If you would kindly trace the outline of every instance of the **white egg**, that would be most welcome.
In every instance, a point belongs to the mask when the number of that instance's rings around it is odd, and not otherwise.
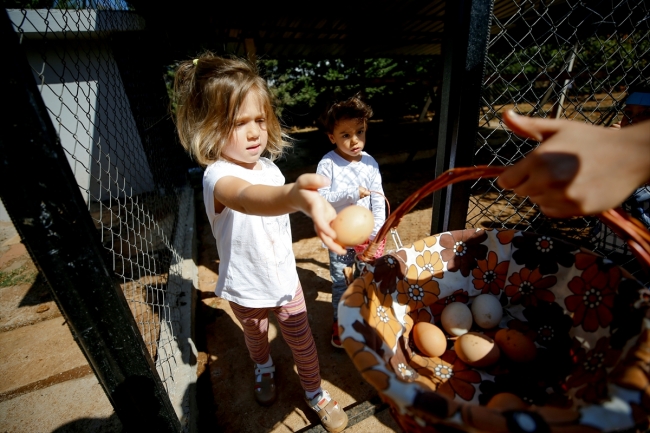
[[[441,323],[444,329],[452,336],[459,336],[468,332],[472,325],[472,314],[469,308],[466,304],[459,302],[452,302],[445,307],[441,314]]]
[[[471,305],[471,310],[474,321],[477,325],[484,329],[489,329],[493,328],[499,324],[503,315],[503,309],[499,301],[495,296],[488,294],[481,294],[474,299]]]

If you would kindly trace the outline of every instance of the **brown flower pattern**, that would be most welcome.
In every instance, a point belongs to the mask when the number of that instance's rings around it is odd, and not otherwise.
[[[487,239],[486,231],[462,230],[445,233],[440,236],[440,245],[444,248],[441,253],[442,258],[447,264],[447,268],[449,272],[460,272],[464,277],[468,276],[471,270],[476,267],[476,260],[481,260],[486,258],[488,247],[482,243]]]
[[[415,265],[411,265],[408,269],[405,278],[399,281],[397,287],[397,301],[402,305],[407,305],[411,311],[425,306],[430,305],[438,300],[438,295],[440,291],[438,282],[432,279],[432,274],[426,270],[420,273]]]
[[[389,296],[372,296],[368,306],[367,321],[370,326],[374,328],[379,335],[387,344],[389,348],[394,348],[397,339],[397,335],[402,329],[402,324],[396,318],[393,313],[392,306],[392,298]],[[367,318],[363,311],[361,311],[362,317]]]
[[[498,256],[495,252],[491,251],[487,255],[487,260],[477,260],[477,268],[473,269],[472,274],[474,278],[472,282],[475,288],[483,293],[487,293],[499,295],[504,286],[510,261],[506,260],[498,263]]]
[[[421,252],[431,248],[432,247],[437,243],[437,237],[435,236],[430,236],[428,237],[417,241],[413,243],[413,249],[417,252]]]
[[[556,284],[557,278],[553,276],[544,277],[537,269],[531,270],[523,267],[520,272],[516,272],[508,279],[511,284],[505,287],[505,292],[513,304],[521,304],[527,307],[530,305],[537,306],[539,301],[552,302],[555,300],[555,295],[548,289]]]
[[[346,292],[342,295],[341,300],[347,307],[361,307],[368,304],[371,297],[375,295],[376,290],[376,285],[373,279],[373,273],[366,273],[354,280]]]
[[[575,366],[573,373],[568,379],[565,384],[566,388],[575,388],[582,387],[579,391],[580,397],[586,401],[595,402],[606,397],[607,393],[605,380],[607,375],[607,371],[613,367],[622,353],[618,350],[611,349],[608,337],[602,337],[598,341],[593,349],[588,351],[581,347],[574,347],[573,352],[574,352]]]
[[[568,310],[573,312],[574,326],[582,325],[585,331],[594,332],[599,327],[607,327],[611,322],[613,318],[612,312],[617,286],[620,281],[621,274],[617,267],[599,266],[600,262],[597,257],[590,254],[576,254],[576,267],[585,271],[578,277],[574,277],[567,285],[573,294],[565,298],[564,302]]]
[[[380,390],[384,390],[388,388],[389,382],[389,376],[385,373],[373,367],[379,366],[379,362],[373,354],[365,349],[364,344],[351,338],[345,338],[342,343],[345,349],[357,369],[367,381],[377,389]]]
[[[440,256],[438,252],[431,253],[429,250],[425,250],[424,252],[416,257],[416,263],[423,271],[427,271],[437,278],[442,278],[442,270],[444,265]]]
[[[498,230],[497,234],[497,238],[501,244],[506,245],[511,244],[512,241],[517,232],[516,230],[512,230],[508,229],[509,230]]]
[[[382,293],[393,293],[396,289],[397,281],[403,278],[406,272],[406,255],[403,250],[396,253],[389,253],[376,260],[374,272],[374,280]]]
[[[411,366],[416,370],[420,377],[417,380],[431,388],[451,398],[458,396],[464,400],[468,401],[472,399],[476,391],[474,384],[481,383],[481,378],[479,373],[461,361],[456,355],[455,351],[448,350],[439,358],[430,358],[414,355],[411,361]]]

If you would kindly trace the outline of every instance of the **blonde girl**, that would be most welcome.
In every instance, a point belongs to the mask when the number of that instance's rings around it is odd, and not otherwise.
[[[176,121],[180,141],[189,154],[205,169],[203,177],[204,203],[220,257],[219,274],[215,294],[229,302],[244,331],[246,346],[255,365],[254,395],[257,402],[268,406],[276,400],[277,392],[268,336],[268,313],[274,312],[285,340],[291,348],[306,401],[318,414],[324,427],[331,432],[339,432],[347,426],[347,415],[322,387],[316,348],[307,318],[306,306],[297,273],[291,238],[289,213],[300,211],[311,217],[317,234],[330,249],[342,253],[346,252],[334,242],[335,234],[329,224],[336,217],[336,210],[316,191],[330,182],[318,174],[303,174],[292,184],[284,184],[285,178],[273,162],[288,145],[272,106],[272,98],[266,83],[258,74],[255,66],[244,60],[223,58],[207,52],[196,59],[183,62],[176,69],[174,89],[177,106]]]

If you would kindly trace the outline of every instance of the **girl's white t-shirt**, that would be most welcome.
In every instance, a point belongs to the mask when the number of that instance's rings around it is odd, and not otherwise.
[[[293,299],[298,283],[298,277],[292,243],[289,214],[272,217],[252,216],[227,208],[217,215],[214,209],[214,187],[217,181],[226,176],[238,177],[252,184],[283,186],[286,180],[276,165],[267,158],[260,158],[261,170],[250,170],[226,161],[218,161],[208,166],[203,174],[203,191],[205,208],[216,242],[220,261],[219,266],[219,275],[215,291],[217,296],[245,307],[254,308],[266,308],[284,305]]]

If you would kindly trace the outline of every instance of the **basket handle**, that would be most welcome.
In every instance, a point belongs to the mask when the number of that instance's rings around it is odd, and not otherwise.
[[[466,180],[482,178],[492,178],[497,177],[507,168],[503,166],[475,166],[455,168],[446,171],[414,192],[389,215],[373,241],[371,241],[365,251],[359,255],[360,259],[366,262],[372,261],[378,246],[387,235],[390,230],[398,226],[402,219],[421,199],[430,194],[449,185]],[[650,267],[650,234],[643,224],[625,212],[620,208],[605,211],[597,216],[621,238],[626,241],[641,264],[645,266],[646,273]]]

